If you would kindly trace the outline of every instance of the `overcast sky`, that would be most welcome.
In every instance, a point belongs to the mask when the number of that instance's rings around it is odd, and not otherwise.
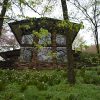
[[[92,32],[91,31],[87,31],[89,25],[90,24],[86,21],[83,22],[84,26],[84,29],[81,29],[79,32],[80,35],[83,36],[84,40],[86,40],[86,43],[90,45],[90,44],[94,44],[94,40],[92,34],[91,35]],[[52,9],[52,13],[48,13],[44,15],[47,17],[55,18],[59,19],[63,19],[62,13],[61,4],[60,0],[58,0],[58,4],[57,2],[53,10]],[[74,7],[68,2],[67,1],[68,7],[69,16],[71,16],[75,14],[76,13],[78,14],[76,15],[78,19],[79,17],[81,19],[83,15],[77,13],[77,10],[75,10],[75,7]],[[41,16],[33,11],[29,8],[25,7],[24,12],[25,16],[32,17],[41,17]],[[41,3],[43,4],[39,6],[34,9],[38,9],[37,10],[40,14],[42,10],[42,7],[47,3],[45,2],[43,3]],[[20,16],[20,10],[15,6],[13,6],[13,10],[16,14],[17,16],[19,14]],[[76,20],[70,20],[72,21],[80,23],[82,21],[80,20],[76,21],[78,20],[74,21]],[[7,15],[10,15],[11,12],[7,12]]]

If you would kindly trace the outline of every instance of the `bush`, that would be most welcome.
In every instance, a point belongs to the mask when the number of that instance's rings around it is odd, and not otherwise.
[[[48,86],[56,85],[60,83],[62,78],[62,75],[57,73],[55,70],[54,73],[49,74],[45,73],[47,74],[37,74],[35,75],[33,84],[36,86],[38,86],[36,87],[40,90],[45,90],[49,87]]]
[[[82,77],[86,76],[85,75],[85,71],[86,71],[85,67],[82,67],[80,70],[79,76],[80,75]]]
[[[15,96],[13,92],[10,92],[6,94],[4,98],[6,100],[13,100],[14,96]]]
[[[4,91],[6,86],[4,82],[1,80],[0,81],[0,91]]]
[[[37,85],[36,85],[39,90],[47,90],[48,86],[49,85],[43,82],[38,82]]]
[[[68,100],[80,100],[77,98],[79,97],[74,94],[70,94],[67,99]]]
[[[100,75],[100,70],[97,70],[97,74]]]
[[[24,83],[21,85],[20,92],[24,92],[27,88],[28,85],[25,83]]]
[[[84,76],[83,77],[84,82],[87,84],[97,84],[95,85],[100,84],[100,76],[97,75],[96,71],[86,71]]]
[[[100,100],[100,87],[95,85],[100,85],[100,76],[97,71],[100,71],[98,70],[99,66],[95,71],[95,66],[93,69],[93,67],[88,70],[86,70],[88,69],[83,67],[81,70],[77,69],[78,74],[77,76],[77,80],[80,82],[78,82],[73,86],[68,85],[70,84],[65,84],[65,81],[68,79],[66,78],[67,74],[66,71],[62,70],[44,70],[40,71],[26,70],[4,70],[0,71],[0,81],[1,79],[0,88],[0,100]],[[82,82],[81,80],[82,78]],[[84,84],[85,83],[87,84]]]
[[[80,66],[90,66],[88,67],[92,66],[95,66],[100,65],[100,54],[93,54],[85,53],[81,53],[79,62]]]
[[[96,76],[95,78],[94,76],[93,83],[93,84],[100,85],[100,76]]]

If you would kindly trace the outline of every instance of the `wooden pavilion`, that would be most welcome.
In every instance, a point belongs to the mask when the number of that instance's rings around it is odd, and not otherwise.
[[[42,62],[43,63],[43,67],[46,63],[52,63],[55,67],[55,64],[66,63],[67,61],[66,53],[67,49],[66,44],[66,32],[68,32],[71,36],[72,37],[71,40],[73,42],[78,33],[80,29],[80,24],[75,23],[67,21],[59,20],[51,18],[46,18],[46,17],[44,18],[35,18],[27,19],[10,23],[9,24],[10,27],[16,38],[19,43],[21,48],[20,53],[20,62],[25,64],[26,62],[31,64],[33,67],[33,65],[36,66]],[[38,32],[39,32],[41,28],[44,29],[48,30],[48,36],[45,36],[42,38],[41,39],[37,37],[34,33],[35,31]],[[37,46],[32,43],[38,44],[43,46],[43,48],[39,50],[37,50]],[[53,52],[51,53],[56,54],[55,56],[51,56],[50,57],[49,52]],[[46,45],[44,47],[43,41],[47,42],[46,43]]]

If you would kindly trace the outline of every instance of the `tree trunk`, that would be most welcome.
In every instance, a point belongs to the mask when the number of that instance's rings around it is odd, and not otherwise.
[[[66,0],[61,0],[62,8],[64,20],[68,20],[69,19],[68,16],[68,11],[67,7]]]
[[[97,54],[99,54],[100,53],[99,50],[99,44],[97,39],[96,50],[97,48]]]
[[[66,34],[65,32],[66,36],[66,40],[67,52],[67,58],[68,64],[67,68],[68,72],[67,70],[68,74],[67,73],[68,77],[67,75],[68,78],[68,82],[71,84],[75,84],[75,77],[74,66],[74,62],[72,48],[72,41],[71,37],[72,39],[71,34],[68,33],[71,33],[66,30]],[[67,7],[66,0],[61,0],[62,7],[64,20],[68,20],[68,12]]]
[[[7,5],[9,0],[4,0],[2,6],[2,8],[0,16],[0,36],[1,34],[2,29],[4,18],[7,8]]]
[[[72,48],[72,44],[68,36],[66,37],[68,37],[66,41],[67,47],[67,56],[68,64],[67,69],[68,67],[68,74],[67,72],[68,78],[68,82],[71,84],[75,84],[75,77],[74,66],[75,68],[74,61]]]
[[[98,35],[97,26],[95,29],[95,39],[96,37],[95,41],[97,42],[95,42],[97,54],[99,54],[99,46]]]
[[[97,54],[99,54],[99,47],[98,34],[98,27],[97,22],[98,24],[97,19],[96,15],[98,14],[96,14],[97,10],[97,0],[95,0],[94,11],[94,19],[95,25],[94,23],[95,33],[95,40],[96,46]]]

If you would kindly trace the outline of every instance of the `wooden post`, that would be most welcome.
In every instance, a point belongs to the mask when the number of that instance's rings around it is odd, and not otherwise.
[[[32,60],[33,66],[34,64],[36,68],[37,67],[38,59],[38,50],[36,46],[34,45],[33,53]],[[34,36],[33,39],[36,45],[37,43],[38,45],[39,39],[37,36]]]
[[[52,54],[53,52],[52,58],[53,66],[56,67],[57,65],[56,50],[57,49],[56,40],[56,32],[52,32],[51,35],[51,41],[52,45],[51,43],[52,47]]]

